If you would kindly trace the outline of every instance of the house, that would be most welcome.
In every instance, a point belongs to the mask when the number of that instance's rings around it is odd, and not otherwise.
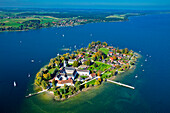
[[[73,80],[71,79],[67,79],[69,80],[59,80],[57,81],[56,86],[61,86],[59,87],[64,86],[64,84],[65,84],[69,86],[74,86]]]
[[[113,55],[113,52],[109,52],[109,55]]]
[[[68,73],[72,74],[75,70],[75,68],[71,67],[65,67],[65,71],[68,75]]]
[[[126,55],[127,54],[123,54],[124,58]]]
[[[69,59],[68,62],[68,64],[72,64],[75,63],[73,62],[77,60]]]
[[[120,53],[117,53],[115,54],[119,56]]]
[[[113,60],[113,57],[110,57],[111,62],[113,62],[114,58]]]
[[[113,46],[109,46],[106,48],[110,49],[113,49]]]
[[[90,71],[86,69],[84,70],[82,70],[78,69],[77,72],[80,76],[81,75],[89,76],[90,72]]]
[[[87,59],[83,59],[85,58],[81,59],[81,62],[83,65],[86,60],[87,62]]]
[[[62,78],[60,74],[58,75],[53,79],[57,80],[61,80]]]
[[[92,79],[96,77],[96,73],[92,73],[92,75],[91,73],[89,77]]]
[[[71,74],[67,74],[67,78],[69,79],[73,79],[74,80],[77,76],[77,71],[76,70]]]
[[[118,57],[118,59],[122,59],[122,57]]]

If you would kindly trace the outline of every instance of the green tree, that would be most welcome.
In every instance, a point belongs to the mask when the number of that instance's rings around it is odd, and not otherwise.
[[[107,46],[109,45],[105,42],[103,42],[103,45]]]
[[[95,83],[95,85],[100,85],[100,84],[99,80],[96,80]]]
[[[68,89],[68,87],[65,83],[64,85],[64,94],[66,94]]]
[[[78,81],[76,81],[75,86],[76,87],[76,91],[79,91],[80,89],[80,82]]]
[[[129,51],[128,48],[125,48],[125,52],[123,53],[128,54]]]
[[[47,85],[46,81],[42,80],[41,84],[44,89],[48,88],[47,87]]]
[[[88,86],[88,84],[84,84],[86,85],[83,87],[87,88]]]
[[[78,61],[74,61],[73,64],[74,67],[78,67],[79,64]]]
[[[84,64],[90,66],[91,62],[91,60],[88,60],[84,62]]]
[[[91,49],[91,44],[89,42],[88,48]]]
[[[56,88],[55,83],[55,79],[53,79],[52,82],[52,87],[55,89]]]
[[[62,94],[62,98],[66,99],[66,95],[64,94]]]

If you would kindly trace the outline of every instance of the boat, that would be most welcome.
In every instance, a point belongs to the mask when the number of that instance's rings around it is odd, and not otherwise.
[[[145,63],[147,60],[148,59],[145,59]]]
[[[14,87],[16,87],[16,82],[14,80]]]
[[[143,66],[142,64],[141,67]]]
[[[136,79],[138,76],[135,76]]]
[[[34,60],[31,60],[31,62],[34,62]]]
[[[64,37],[64,34],[61,36]]]
[[[59,53],[56,55],[59,56]]]
[[[92,36],[92,34],[89,35]]]
[[[76,50],[76,45],[74,47]]]
[[[139,52],[141,52],[140,50]]]
[[[143,69],[142,71],[144,71]]]
[[[150,55],[149,57],[151,57]]]
[[[32,75],[28,74],[28,78],[29,77]]]

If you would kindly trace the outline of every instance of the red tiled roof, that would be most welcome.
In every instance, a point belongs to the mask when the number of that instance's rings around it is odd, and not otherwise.
[[[71,79],[67,79],[69,80],[58,80],[58,84],[62,84],[69,83],[73,84],[73,80]]]
[[[109,59],[113,61],[113,57],[109,57],[111,58]]]
[[[96,76],[96,73],[92,73],[91,75],[92,77]]]

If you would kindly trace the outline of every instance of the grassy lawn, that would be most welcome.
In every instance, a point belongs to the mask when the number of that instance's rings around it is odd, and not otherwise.
[[[109,16],[105,17],[107,18],[117,18],[124,19],[125,15],[111,15]]]
[[[53,74],[55,70],[55,68],[51,69],[49,71],[50,74]]]
[[[85,84],[90,85],[90,84],[94,85],[96,80],[95,79],[91,81]]]
[[[89,76],[79,76],[84,79],[88,77]]]
[[[109,69],[111,66],[107,64],[100,62],[97,61],[94,63],[98,64],[98,67],[93,68],[96,69],[98,71],[99,70],[104,71],[105,69]]]
[[[99,50],[103,52],[105,52],[103,53],[107,55],[109,51],[109,49],[105,48],[100,48]]]
[[[108,78],[108,76],[112,73],[108,71],[109,72],[104,73],[102,76],[102,78]]]

